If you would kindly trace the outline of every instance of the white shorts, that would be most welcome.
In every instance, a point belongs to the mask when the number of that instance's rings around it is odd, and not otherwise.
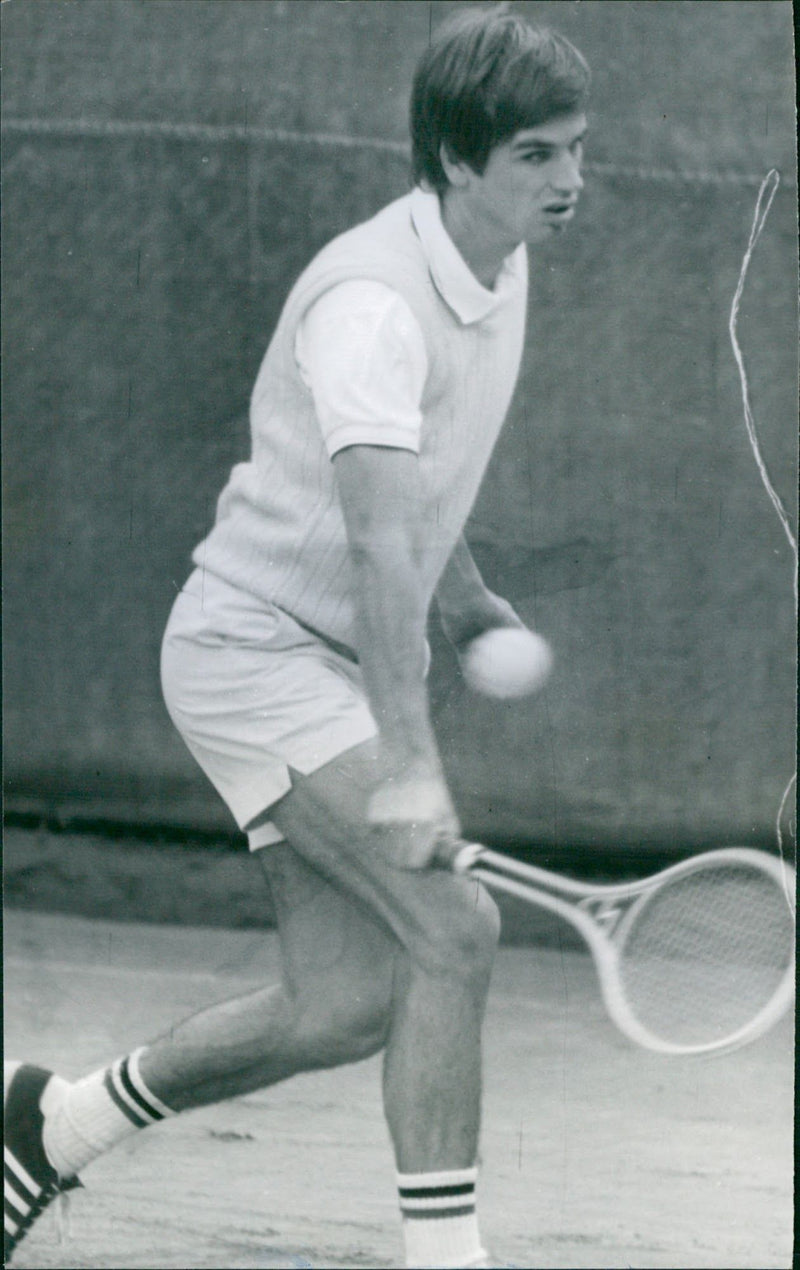
[[[307,775],[351,748],[377,735],[377,727],[366,700],[358,664],[274,606],[270,606],[197,569],[176,599],[164,637],[161,662],[162,687],[167,708],[186,745],[231,810],[239,827],[244,830],[291,789],[290,768]],[[248,833],[251,850],[281,840],[282,834],[268,821]]]

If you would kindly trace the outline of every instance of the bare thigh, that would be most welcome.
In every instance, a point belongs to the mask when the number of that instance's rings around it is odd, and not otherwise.
[[[368,1010],[371,1005],[377,1013],[388,1007],[391,996],[394,961],[401,947],[390,930],[372,915],[363,904],[335,886],[288,843],[284,842],[259,852],[260,860],[268,882],[277,921],[281,947],[284,986],[292,997],[312,996],[333,1007],[342,1004],[341,998],[356,999]]]
[[[344,753],[314,773],[298,778],[291,792],[271,808],[270,815],[292,849],[349,905],[341,913],[359,913],[360,920],[353,930],[370,929],[372,924],[431,973],[456,974],[460,963],[468,968],[476,952],[497,937],[497,909],[479,882],[435,869],[405,870],[392,865],[382,839],[368,825],[366,815],[368,797],[377,779],[377,741],[368,741]]]

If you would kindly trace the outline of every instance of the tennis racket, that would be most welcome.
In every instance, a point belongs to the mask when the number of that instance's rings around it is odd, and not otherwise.
[[[594,958],[604,1002],[611,1019],[626,1037],[648,1049],[671,1055],[705,1054],[732,1050],[763,1035],[788,1009],[794,993],[794,869],[766,853],[742,847],[724,848],[690,858],[644,880],[612,885],[589,885],[510,858],[474,844],[448,840],[437,851],[437,863],[563,917],[583,936]]]

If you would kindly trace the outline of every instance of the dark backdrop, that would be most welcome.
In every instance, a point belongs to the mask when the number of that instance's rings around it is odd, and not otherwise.
[[[433,699],[453,784],[470,832],[553,843],[767,841],[794,758],[792,553],[760,482],[748,441],[726,323],[761,179],[775,165],[783,178],[748,278],[739,326],[765,458],[783,500],[793,502],[796,480],[796,220],[791,4],[718,0],[650,3],[521,3],[517,7],[574,37],[594,66],[595,88],[585,201],[568,236],[533,256],[529,339],[519,391],[469,527],[484,572],[553,643],[559,660],[548,690],[534,701],[500,706],[468,695],[436,634]],[[158,646],[168,611],[230,467],[247,452],[246,405],[254,376],[288,286],[319,244],[406,189],[405,104],[414,61],[450,3],[172,0],[10,0],[2,6],[4,131],[5,766],[7,809],[214,828],[233,824],[183,749],[159,699]]]

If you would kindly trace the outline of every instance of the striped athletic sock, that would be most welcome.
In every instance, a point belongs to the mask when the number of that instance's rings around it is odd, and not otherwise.
[[[149,1126],[174,1114],[166,1105],[148,1090],[139,1070],[139,1060],[144,1048],[73,1084],[55,1079],[45,1092],[41,1105],[44,1116],[43,1143],[48,1159],[61,1176],[75,1176],[90,1162],[137,1129]]]
[[[482,1262],[487,1255],[480,1242],[475,1203],[476,1167],[466,1169],[410,1174],[396,1174],[405,1242],[407,1266],[429,1268],[469,1267]]]

